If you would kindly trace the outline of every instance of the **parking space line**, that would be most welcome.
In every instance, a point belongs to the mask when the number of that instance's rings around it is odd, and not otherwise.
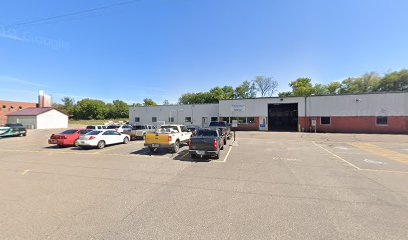
[[[313,144],[318,147],[322,149],[328,153],[344,162],[356,169],[359,170],[360,170],[362,169],[357,166],[351,163],[343,158],[328,150],[322,146],[317,144],[315,143],[317,142],[312,141]]]
[[[24,170],[21,174],[24,175],[30,171],[32,170],[29,169]]]
[[[211,161],[214,162],[221,163],[225,163],[226,162],[229,155],[233,147],[231,146],[228,151],[224,159],[224,160],[221,161],[217,160]]]
[[[408,171],[401,171],[391,170],[375,169],[360,169],[360,171],[364,171],[379,172],[395,173],[408,174]]]
[[[396,161],[406,164],[408,164],[408,155],[406,154],[400,153],[387,149],[378,146],[370,143],[354,142],[350,142],[349,145],[356,147],[370,153],[384,157]]]

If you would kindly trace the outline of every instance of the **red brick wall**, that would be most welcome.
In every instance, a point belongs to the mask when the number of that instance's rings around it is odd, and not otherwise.
[[[300,117],[299,122],[304,131],[311,131],[311,119],[315,118],[317,125],[317,132],[328,132],[351,133],[408,133],[408,116],[388,116],[388,126],[376,125],[376,116],[362,116],[358,117],[331,117],[331,125],[321,125],[320,121],[320,117]]]
[[[19,107],[22,107],[22,109],[33,107],[36,107],[36,103],[23,102],[19,102],[5,101],[0,100],[0,125],[2,125],[6,123],[7,121],[7,114],[20,110]],[[3,106],[6,106],[6,108],[3,108]]]
[[[255,131],[259,130],[259,117],[255,117],[255,123],[251,124],[239,124],[237,128],[234,130],[241,131]],[[226,121],[229,119],[224,119],[223,117],[219,117],[220,121]]]

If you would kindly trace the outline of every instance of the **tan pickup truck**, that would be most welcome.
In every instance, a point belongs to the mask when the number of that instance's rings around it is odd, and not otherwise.
[[[183,125],[171,124],[163,125],[158,129],[157,129],[155,133],[147,133],[145,136],[145,141],[144,146],[148,147],[151,153],[153,153],[162,148],[169,149],[172,153],[177,153],[181,145],[187,144],[192,134],[187,128],[187,127]]]
[[[127,130],[123,132],[131,137],[131,140],[140,139],[144,140],[145,139],[145,135],[149,133],[153,133],[157,130],[156,129],[154,126],[150,125],[133,125],[131,130]]]

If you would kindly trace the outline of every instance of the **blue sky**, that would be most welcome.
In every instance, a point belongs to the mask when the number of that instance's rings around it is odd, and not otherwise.
[[[0,100],[36,101],[37,91],[43,88],[58,103],[63,96],[71,96],[77,100],[87,97],[109,101],[119,98],[133,104],[149,96],[160,104],[166,99],[174,103],[182,93],[206,91],[217,85],[229,85],[236,86],[245,80],[251,80],[257,75],[273,76],[280,84],[279,91],[289,90],[288,83],[299,77],[311,77],[314,82],[325,83],[374,71],[381,73],[408,67],[408,19],[406,15],[408,0],[343,0],[339,1],[315,0],[249,0],[245,1],[233,0],[142,0],[129,4],[84,14],[28,25],[14,25],[20,23],[117,3],[123,0],[77,0],[67,1],[37,0],[3,1],[0,11]]]

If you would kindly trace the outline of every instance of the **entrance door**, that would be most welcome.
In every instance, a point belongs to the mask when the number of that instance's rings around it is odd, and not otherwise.
[[[268,104],[268,131],[297,131],[298,127],[298,103],[292,104]]]
[[[208,117],[202,117],[202,126],[203,128],[208,127]]]

